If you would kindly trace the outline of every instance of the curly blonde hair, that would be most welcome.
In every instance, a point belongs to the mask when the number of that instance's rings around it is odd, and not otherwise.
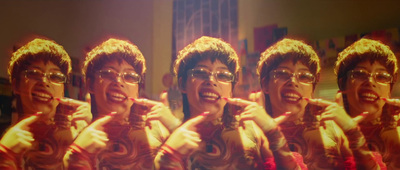
[[[86,55],[82,70],[82,73],[84,77],[85,81],[89,78],[94,78],[94,74],[103,67],[106,62],[113,60],[121,61],[124,60],[128,63],[134,67],[136,73],[138,73],[143,79],[146,69],[145,63],[145,59],[143,55],[136,45],[128,41],[124,40],[114,39],[116,38],[110,38],[94,48]]]
[[[13,53],[10,61],[8,67],[8,72],[11,83],[13,79],[19,80],[17,77],[21,74],[21,72],[28,68],[33,62],[38,61],[51,62],[56,65],[60,68],[62,73],[68,76],[72,69],[71,64],[71,60],[69,56],[62,46],[51,40],[41,38],[37,38],[27,43],[21,47]]]
[[[390,47],[384,44],[379,41],[368,39],[363,38],[355,42],[351,45],[338,54],[338,57],[336,62],[334,71],[337,76],[337,79],[340,90],[345,90],[345,83],[347,80],[347,72],[355,68],[356,65],[361,62],[368,61],[372,62],[377,61],[383,65],[395,79],[398,71],[397,59],[393,52],[390,49]]]

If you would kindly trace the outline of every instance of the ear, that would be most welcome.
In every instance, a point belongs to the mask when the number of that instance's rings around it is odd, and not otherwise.
[[[184,84],[182,83],[184,83],[182,79],[182,78],[181,76],[178,80],[178,85],[179,89],[181,92],[182,93],[186,93],[186,88]]]
[[[12,90],[14,93],[15,94],[20,94],[19,84],[18,86],[15,78],[13,78],[12,81],[11,85],[12,83]]]
[[[87,88],[87,91],[92,94],[94,93],[94,80],[90,78],[87,78],[86,84]]]
[[[343,78],[340,78],[338,81],[338,86],[340,91],[345,91],[344,87],[345,88],[344,86],[343,88],[344,84],[342,84],[346,82],[343,82]]]
[[[265,81],[265,77],[264,77],[261,82],[261,85],[262,91],[266,94],[270,93],[269,92],[269,86],[267,81]]]

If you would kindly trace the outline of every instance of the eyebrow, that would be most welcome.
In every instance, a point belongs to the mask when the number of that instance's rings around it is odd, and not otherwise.
[[[292,69],[288,67],[284,66],[278,66],[277,69],[287,69],[292,71]],[[309,72],[311,71],[307,68],[301,68],[298,70],[303,71],[309,71]]]
[[[203,65],[199,64],[201,65],[196,65],[195,68],[198,67],[206,68],[209,69],[209,67],[205,65]],[[217,67],[217,69],[223,69],[227,70],[229,69],[225,66],[220,66],[222,67]]]
[[[355,69],[363,69],[367,70],[369,68],[362,66],[356,66]],[[385,68],[377,68],[378,71],[389,71]]]
[[[117,71],[117,68],[113,66],[107,66],[107,65],[102,68],[104,69],[111,69],[115,71]],[[122,71],[135,71],[135,72],[137,71],[133,68],[127,68]]]
[[[40,67],[38,66],[30,66],[30,68],[35,69],[37,69],[43,72],[45,71]],[[52,68],[50,68],[50,71],[61,71],[61,69],[56,67]]]

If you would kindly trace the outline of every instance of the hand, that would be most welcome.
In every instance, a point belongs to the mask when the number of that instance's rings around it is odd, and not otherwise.
[[[37,112],[37,113],[20,121],[20,122],[15,125],[8,130],[0,141],[0,145],[1,144],[11,150],[15,153],[18,154],[23,152],[27,149],[32,147],[32,143],[34,140],[33,135],[30,131],[29,125],[37,121],[42,113],[41,112]]]
[[[106,147],[107,141],[109,141],[107,134],[107,133],[104,132],[104,125],[111,121],[116,113],[117,112],[113,112],[95,121],[81,132],[78,136],[74,142],[74,144],[75,144],[84,149],[88,152],[90,153],[94,153]]]
[[[74,112],[72,114],[70,118],[72,122],[75,122],[79,120],[83,120],[87,122],[88,124],[91,123],[93,117],[91,111],[91,107],[89,103],[77,100],[66,98],[56,98],[60,103],[61,104],[73,107],[74,108]]]
[[[387,103],[391,105],[393,105],[399,107],[400,107],[400,99],[395,99],[381,98],[383,100]],[[398,114],[393,115],[393,119],[395,120],[396,123],[400,118],[400,113]]]
[[[154,101],[146,99],[137,99],[131,98],[136,104],[146,106],[151,108],[148,113],[144,116],[146,121],[158,120],[171,132],[177,128],[181,123],[181,121],[173,115],[171,111],[168,106],[169,106],[166,92],[165,92],[160,95],[161,102]]]
[[[173,149],[182,155],[186,155],[190,154],[193,150],[199,147],[199,143],[201,142],[200,135],[197,131],[197,127],[196,126],[206,120],[209,114],[209,112],[204,112],[204,113],[187,121],[173,132],[165,143],[164,145],[166,145]]]
[[[234,117],[240,121],[253,120],[264,132],[268,132],[273,129],[277,128],[278,125],[273,118],[270,117],[266,112],[264,108],[255,102],[253,102],[237,98],[223,98],[230,104],[240,106],[245,109],[238,115]]]
[[[260,92],[252,92],[249,96],[250,101],[256,102],[258,105],[263,107],[263,109],[265,105],[265,101],[264,96],[262,91],[258,91]],[[284,122],[290,117],[291,113],[292,112],[285,112],[285,113],[275,118],[274,119],[277,124],[278,125]]]
[[[356,127],[358,123],[362,121],[366,116],[369,112],[364,112],[354,118],[352,118],[348,115],[343,106],[339,105],[338,103],[325,100],[321,99],[316,99],[304,98],[308,103],[320,106],[325,107],[324,111],[321,113],[320,118],[321,121],[329,120],[333,120],[340,127],[341,127],[344,132],[348,131]],[[340,101],[341,100],[337,98],[339,97],[343,97],[340,95],[336,95],[336,101]]]

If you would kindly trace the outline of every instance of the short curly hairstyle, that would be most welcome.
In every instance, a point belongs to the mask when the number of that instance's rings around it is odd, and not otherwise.
[[[217,60],[221,62],[227,66],[229,71],[235,75],[235,81],[231,83],[234,86],[237,80],[238,75],[240,67],[239,66],[239,60],[237,55],[231,45],[227,43],[220,39],[206,36],[203,36],[198,39],[181,50],[175,62],[174,68],[174,72],[178,79],[182,78],[182,83],[187,81],[187,71],[195,67],[198,62],[203,61],[208,59],[213,62]],[[182,100],[183,106],[184,120],[188,120],[190,117],[189,105],[188,100],[186,94],[182,93]],[[224,108],[224,115],[229,117],[227,108]],[[184,86],[184,83],[181,85]]]
[[[214,62],[215,60],[219,60],[228,67],[229,71],[236,75],[236,78],[239,71],[239,61],[238,57],[236,53],[229,43],[227,43],[220,39],[206,36],[203,36],[196,40],[192,43],[188,45],[180,51],[174,65],[174,72],[178,79],[181,78],[183,79],[183,82],[185,82],[187,78],[187,70],[194,68],[197,63],[201,61],[209,59]]]
[[[263,79],[269,79],[269,72],[277,68],[278,65],[282,62],[290,59],[294,61],[299,61],[305,65],[310,69],[311,73],[318,77],[321,69],[320,65],[320,61],[318,56],[311,46],[301,41],[287,38],[286,38],[279,41],[267,49],[262,53],[259,61],[257,65],[257,73],[259,74],[260,82],[261,84]]]
[[[319,79],[320,70],[321,70],[319,57],[318,56],[311,46],[301,41],[287,38],[286,38],[279,41],[267,49],[262,53],[259,61],[257,65],[257,72],[259,76],[261,87],[263,87],[263,81],[269,81],[269,73],[278,67],[280,63],[285,62],[283,61],[292,60],[295,64],[295,62],[299,61],[310,69],[311,73],[316,76],[316,80],[313,85],[314,89]],[[269,94],[264,94],[265,98],[265,108],[267,112],[272,116],[272,110],[270,102]]]
[[[120,61],[124,60],[128,63],[134,67],[136,73],[140,75],[142,80],[143,80],[146,69],[145,63],[145,59],[143,55],[136,45],[128,41],[110,38],[94,48],[89,52],[87,54],[83,65],[82,72],[85,82],[89,78],[94,79],[95,73],[103,67],[105,63],[114,60]]]
[[[34,62],[37,61],[51,62],[56,65],[60,68],[62,73],[68,76],[72,69],[71,64],[71,60],[69,56],[62,46],[51,40],[41,38],[37,38],[27,43],[21,47],[13,53],[10,61],[8,67],[8,72],[11,83],[14,78],[16,80],[18,85],[19,80],[18,76]]]
[[[336,62],[334,71],[337,76],[337,80],[338,84],[340,90],[345,90],[345,86],[347,79],[347,75],[348,71],[354,69],[357,64],[361,62],[368,61],[372,62],[377,61],[384,66],[393,77],[396,78],[397,72],[398,70],[397,59],[393,52],[390,49],[390,47],[384,44],[379,41],[364,38],[355,42],[351,45],[338,54],[338,57]],[[391,83],[391,88],[395,81],[395,80]]]

